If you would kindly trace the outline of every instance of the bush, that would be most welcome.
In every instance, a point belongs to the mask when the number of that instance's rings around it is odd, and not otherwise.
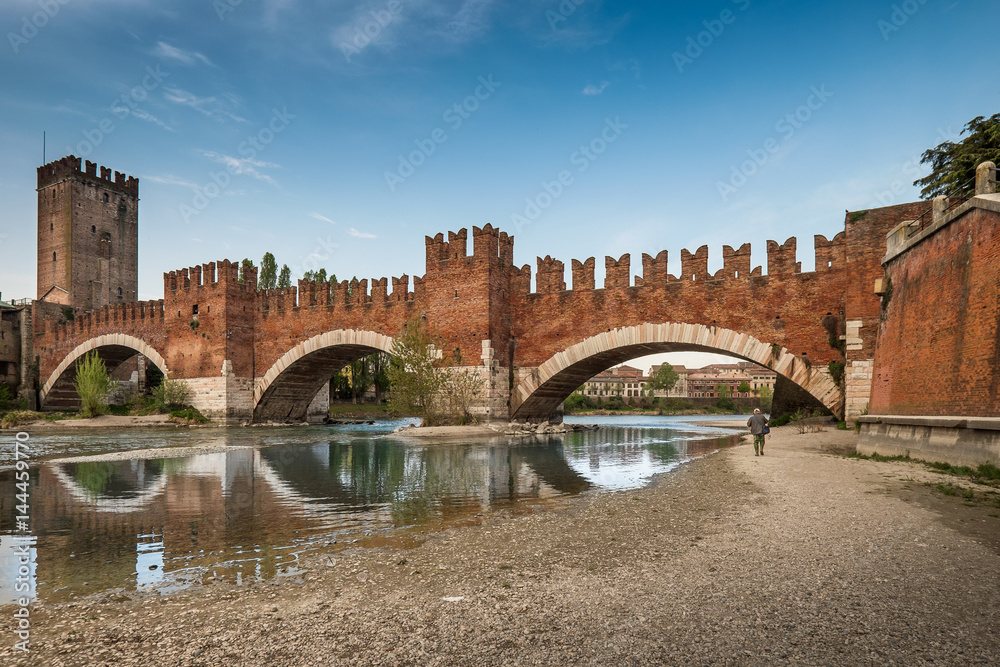
[[[41,413],[25,410],[17,410],[5,413],[0,421],[0,427],[5,429],[12,428],[35,421],[38,421],[46,416]]]
[[[76,362],[76,371],[75,388],[81,399],[81,415],[86,418],[105,414],[107,410],[107,395],[114,385],[109,377],[104,363],[100,358],[96,351],[92,351]]]
[[[164,379],[158,386],[153,389],[152,396],[152,401],[153,405],[158,411],[165,412],[187,406],[190,402],[191,392],[187,384],[180,380]]]

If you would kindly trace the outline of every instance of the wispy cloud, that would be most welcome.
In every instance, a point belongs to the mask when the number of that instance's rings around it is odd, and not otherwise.
[[[234,96],[226,95],[226,103],[214,96],[206,97],[200,97],[182,89],[167,87],[164,91],[164,98],[176,104],[189,107],[208,117],[215,118],[219,120],[226,118],[239,122],[248,122],[246,119],[231,112],[227,106],[238,106],[238,101]]]
[[[315,212],[310,212],[309,216],[315,219],[326,222],[331,224],[336,225],[337,223],[330,219],[320,214]]]
[[[190,51],[186,51],[161,41],[157,45],[153,52],[156,56],[181,63],[185,65],[192,66],[198,63],[215,66],[206,56],[198,52]]]
[[[138,107],[130,108],[124,105],[118,105],[111,108],[112,113],[124,118],[130,115],[135,118],[154,124],[172,133],[178,133],[175,129],[148,112]]]
[[[272,168],[280,168],[280,165],[263,161],[247,158],[241,158],[220,153],[213,151],[203,151],[202,154],[206,157],[216,162],[225,166],[230,173],[238,175],[247,175],[272,185],[277,185],[272,177],[258,170]]]
[[[419,46],[420,50],[448,50],[470,43],[485,34],[491,26],[491,16],[498,0],[411,0],[402,4],[398,12],[388,12],[384,0],[358,3],[356,10],[335,22],[336,27],[329,33],[331,45],[340,51],[349,46],[358,49],[374,47],[384,51],[392,51],[398,48],[414,48]],[[389,20],[382,22],[373,22],[373,14],[379,12]],[[378,25],[378,30],[371,29],[371,25]]]
[[[149,181],[163,185],[178,186],[194,189],[199,187],[196,183],[171,175],[164,176],[143,176],[143,181]]]
[[[378,237],[374,234],[366,233],[367,232],[362,232],[352,227],[348,231],[349,235],[355,238],[366,239],[373,239]]]
[[[600,86],[596,86],[592,84],[588,85],[583,89],[582,94],[589,96],[596,96],[602,94],[606,88],[611,84],[607,81],[603,81]]]

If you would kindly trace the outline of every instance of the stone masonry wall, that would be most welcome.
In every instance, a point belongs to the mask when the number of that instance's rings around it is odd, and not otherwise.
[[[1000,357],[1000,301],[997,294],[1000,283],[1000,196],[995,195],[994,211],[975,207],[888,262],[885,271],[891,282],[875,353],[875,373],[870,413],[881,415],[995,417],[1000,415],[1000,374],[996,373]]]

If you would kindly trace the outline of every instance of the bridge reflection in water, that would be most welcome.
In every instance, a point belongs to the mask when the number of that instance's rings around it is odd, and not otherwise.
[[[226,450],[177,458],[48,463],[32,471],[32,527],[38,538],[35,573],[37,594],[50,600],[109,588],[175,590],[212,576],[236,583],[279,576],[295,576],[298,557],[309,551],[342,549],[349,544],[416,544],[424,530],[475,522],[489,508],[507,507],[526,511],[594,488],[631,488],[642,485],[652,474],[668,471],[688,459],[730,442],[729,437],[693,439],[675,430],[617,427],[520,444],[499,441],[483,444],[418,444],[347,434],[310,444],[233,446],[228,435],[204,444],[226,446]],[[9,558],[10,513],[5,506],[0,524],[0,570]],[[0,474],[0,493],[4,499],[14,497],[12,470]],[[13,592],[5,589],[0,604],[13,600]]]

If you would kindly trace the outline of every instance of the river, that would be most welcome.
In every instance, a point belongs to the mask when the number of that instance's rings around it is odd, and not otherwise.
[[[29,543],[28,573],[19,572],[31,598],[56,601],[110,589],[166,594],[219,578],[236,584],[298,575],[298,561],[306,554],[364,547],[417,545],[428,531],[476,523],[490,512],[520,513],[555,509],[584,494],[618,491],[645,486],[654,475],[673,471],[685,462],[733,444],[733,433],[704,423],[732,420],[739,427],[747,417],[566,417],[568,423],[600,424],[600,430],[517,439],[501,437],[466,444],[405,441],[391,433],[409,420],[379,421],[373,424],[299,428],[193,429],[31,434],[23,450],[29,463],[27,486],[19,486],[13,457],[15,432],[0,433],[0,605],[16,600],[21,545]],[[16,522],[25,515],[29,537]]]

